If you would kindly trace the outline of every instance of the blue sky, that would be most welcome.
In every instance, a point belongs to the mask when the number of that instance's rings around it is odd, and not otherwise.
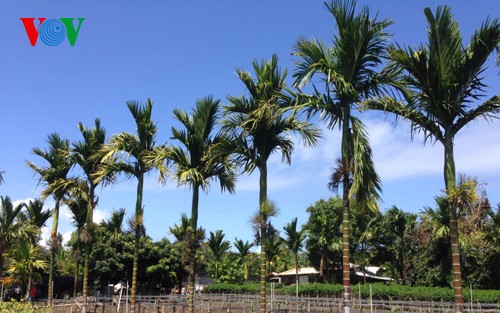
[[[172,117],[172,110],[177,107],[190,111],[197,99],[211,94],[226,103],[226,95],[242,95],[245,91],[242,83],[235,77],[235,68],[251,71],[251,60],[269,58],[275,52],[279,57],[281,67],[289,70],[289,85],[295,59],[291,54],[293,44],[301,36],[308,38],[317,37],[329,43],[334,33],[333,19],[321,1],[206,1],[136,0],[104,1],[20,0],[0,2],[0,146],[0,170],[5,171],[5,184],[0,185],[0,195],[7,195],[17,201],[38,197],[42,189],[32,171],[25,165],[26,159],[41,165],[43,161],[29,152],[35,147],[46,147],[47,134],[56,132],[72,141],[81,139],[76,126],[80,121],[91,127],[95,118],[100,118],[109,136],[122,131],[134,131],[134,123],[124,103],[128,100],[146,101],[150,97],[154,102],[153,118],[158,124],[158,143],[169,141],[171,126],[177,126]],[[445,187],[442,176],[443,152],[440,144],[423,146],[421,137],[410,140],[408,124],[402,123],[393,128],[391,117],[373,113],[366,113],[362,116],[369,129],[375,162],[383,183],[383,209],[395,205],[406,211],[419,212],[423,207],[435,205],[433,199]],[[270,159],[269,197],[275,201],[281,212],[272,222],[279,228],[297,216],[300,224],[307,220],[306,208],[317,200],[334,195],[326,187],[328,175],[339,153],[340,135],[337,130],[327,130],[319,121],[317,126],[324,129],[321,143],[314,149],[304,148],[297,143],[291,166],[281,164],[278,155]],[[358,8],[368,3],[372,13],[379,12],[379,18],[392,18],[396,23],[389,29],[394,35],[391,41],[414,47],[426,39],[426,25],[422,8],[429,6],[434,9],[440,4],[450,4],[466,42],[487,16],[499,18],[500,2],[496,0],[481,1],[474,5],[467,1],[407,1],[358,1]],[[487,183],[486,189],[493,204],[500,203],[500,121],[488,122],[481,120],[464,129],[456,139],[456,171],[474,176]],[[239,177],[235,195],[221,194],[215,183],[209,194],[201,196],[199,224],[209,231],[223,229],[228,239],[240,238],[251,241],[252,233],[248,218],[258,207],[258,181],[255,175]],[[170,181],[165,187],[158,185],[154,173],[147,178],[144,195],[145,223],[148,234],[157,240],[168,234],[168,228],[178,222],[182,212],[190,213],[191,191]],[[56,47],[45,46],[40,40],[35,47],[31,47],[20,17],[48,18],[85,17],[75,46],[71,47],[67,41]],[[133,215],[136,181],[131,180],[100,190],[96,219],[107,218],[113,209],[126,208],[129,217]],[[500,90],[500,67],[495,67],[493,56],[485,73],[488,98]],[[67,213],[63,212],[59,231],[67,236],[72,230]],[[47,199],[47,206],[52,206],[54,201]]]

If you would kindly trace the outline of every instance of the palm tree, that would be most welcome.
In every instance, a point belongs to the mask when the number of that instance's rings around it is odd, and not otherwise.
[[[198,218],[199,196],[200,187],[203,191],[208,192],[211,181],[218,180],[222,191],[226,190],[233,194],[234,190],[235,175],[229,157],[229,153],[225,154],[214,153],[216,146],[229,140],[223,132],[212,134],[219,118],[219,100],[215,100],[210,96],[196,100],[196,106],[190,115],[176,108],[173,113],[175,118],[183,125],[184,129],[172,128],[172,139],[178,141],[180,145],[167,148],[156,155],[156,159],[163,159],[173,163],[175,167],[173,178],[177,180],[178,186],[187,185],[192,189],[192,202],[190,231],[192,240],[196,238]],[[190,312],[194,311],[194,297],[195,263],[191,262],[189,286],[189,294]],[[192,261],[199,244],[194,241],[190,244]]]
[[[51,305],[52,301],[52,293],[53,271],[56,246],[56,240],[59,218],[59,210],[60,204],[64,197],[67,191],[65,188],[59,188],[55,185],[63,185],[67,178],[68,173],[72,165],[71,161],[68,157],[69,153],[69,141],[60,137],[57,133],[53,133],[48,136],[47,142],[49,146],[48,150],[43,150],[39,148],[33,148],[32,153],[44,159],[49,165],[41,168],[28,160],[27,165],[39,175],[39,183],[46,185],[46,189],[42,193],[42,200],[51,195],[55,198],[55,207],[52,213],[53,221],[53,225],[50,238],[50,250],[49,279],[48,298],[48,304]]]
[[[282,161],[290,164],[294,146],[290,134],[295,133],[302,137],[306,145],[314,146],[319,136],[319,132],[306,122],[299,121],[295,114],[286,114],[285,110],[291,107],[291,103],[283,103],[280,93],[286,91],[285,79],[286,75],[286,70],[282,72],[278,65],[278,57],[274,54],[271,59],[260,63],[254,60],[253,65],[256,77],[252,78],[250,73],[237,69],[237,76],[242,81],[249,93],[249,97],[241,97],[229,96],[228,99],[230,103],[225,109],[227,116],[224,127],[227,131],[232,133],[234,139],[232,149],[237,157],[237,161],[243,163],[246,172],[251,173],[256,168],[260,171],[259,184],[259,207],[262,214],[268,200],[267,191],[267,177],[268,173],[267,162],[272,153],[280,151],[282,155]],[[260,312],[264,313],[266,309],[266,269],[265,240],[261,240],[261,261]],[[266,234],[265,227],[267,223],[263,220],[261,234]]]
[[[76,188],[71,191],[69,198],[65,200],[65,204],[66,204],[71,213],[71,217],[72,223],[76,228],[76,239],[72,248],[73,252],[73,256],[75,259],[74,288],[74,296],[76,296],[78,288],[78,278],[79,268],[81,261],[81,254],[84,247],[81,238],[81,234],[86,224],[87,218],[87,211],[89,207],[88,202],[87,196],[81,192],[80,193],[81,189]]]
[[[482,117],[489,118],[500,111],[500,96],[496,95],[480,105],[471,104],[484,96],[485,86],[482,80],[486,62],[500,42],[500,25],[498,19],[491,21],[487,19],[473,35],[469,44],[464,45],[458,25],[453,19],[450,6],[439,6],[434,15],[429,8],[423,9],[428,25],[428,43],[416,49],[393,46],[389,48],[390,63],[388,68],[401,78],[392,84],[401,94],[404,100],[400,102],[393,98],[387,97],[367,102],[367,107],[371,109],[383,110],[410,121],[412,133],[423,132],[425,141],[440,142],[444,148],[444,178],[446,191],[449,195],[456,187],[456,174],[454,156],[454,139],[457,133],[470,122]],[[450,226],[455,302],[457,312],[463,311],[460,257],[456,213],[456,208],[450,208]]]
[[[297,230],[297,218],[294,218],[291,222],[286,224],[283,228],[285,233],[284,243],[288,250],[293,253],[294,257],[294,263],[296,271],[296,295],[298,298],[298,287],[299,283],[298,266],[298,254],[301,250],[303,245],[306,238],[306,233],[304,228]],[[298,311],[298,301],[297,303],[297,313]]]
[[[152,111],[153,103],[149,98],[144,106],[135,101],[129,101],[126,103],[135,121],[137,134],[127,132],[123,132],[113,136],[103,148],[103,160],[106,164],[95,177],[95,181],[102,179],[111,172],[124,174],[129,178],[133,177],[137,179],[137,185],[134,227],[135,237],[134,252],[133,269],[131,291],[131,313],[135,313],[136,305],[137,277],[140,239],[143,234],[143,197],[144,175],[156,167],[146,161],[148,156],[157,148],[155,144],[155,139],[157,131],[156,125],[152,120]]]
[[[26,204],[26,211],[20,212],[19,219],[22,223],[27,222],[39,229],[45,226],[46,221],[49,219],[52,213],[51,210],[45,210],[45,212],[43,208],[45,203],[40,199],[36,199],[34,200],[29,200],[28,204]]]
[[[94,128],[87,129],[81,122],[77,125],[83,139],[72,144],[71,156],[75,163],[81,168],[84,178],[72,180],[73,186],[83,192],[88,206],[86,213],[86,218],[85,227],[82,231],[84,235],[85,252],[83,278],[83,293],[84,303],[82,312],[86,313],[87,309],[88,279],[91,250],[95,239],[95,232],[96,226],[93,222],[93,213],[98,201],[95,191],[99,184],[112,182],[114,178],[114,172],[103,162],[102,153],[106,137],[105,129],[101,127],[100,120],[95,118]]]
[[[44,259],[43,261],[41,247],[28,241],[21,241],[8,255],[10,259],[10,264],[7,271],[12,275],[18,277],[23,281],[27,282],[26,297],[27,299],[29,297],[29,293],[31,289],[31,284],[34,270],[45,270],[48,264]]]
[[[209,237],[207,243],[214,256],[215,262],[215,282],[218,282],[218,275],[219,265],[224,255],[230,247],[230,243],[228,240],[224,240],[225,235],[222,230],[217,230],[215,233],[210,230]]]
[[[3,184],[5,182],[4,177],[5,171],[0,171],[0,184]]]
[[[248,281],[249,272],[248,267],[247,259],[250,254],[251,256],[251,252],[250,250],[253,246],[253,244],[248,241],[243,242],[243,241],[244,240],[235,238],[234,245],[238,251],[239,257],[239,262],[243,264],[243,268],[244,278],[245,282]]]
[[[295,45],[293,54],[299,57],[294,75],[296,86],[304,86],[317,74],[321,75],[325,85],[326,94],[310,109],[314,111],[321,111],[328,122],[329,129],[337,126],[342,129],[341,149],[343,198],[343,259],[344,311],[350,312],[350,262],[349,228],[350,206],[352,201],[365,204],[376,210],[381,188],[379,178],[375,171],[366,132],[360,120],[352,116],[351,111],[356,108],[358,102],[379,92],[380,84],[385,78],[375,72],[376,67],[381,64],[386,46],[386,39],[388,35],[385,30],[392,22],[386,19],[380,22],[370,18],[368,7],[364,7],[359,14],[355,14],[355,1],[336,0],[325,4],[337,23],[338,34],[333,38],[333,46],[327,47],[320,40],[299,39]]]
[[[15,222],[18,216],[25,205],[23,202],[15,206],[7,195],[6,197],[0,196],[0,277],[3,277],[4,254],[9,248],[19,229],[22,224]]]

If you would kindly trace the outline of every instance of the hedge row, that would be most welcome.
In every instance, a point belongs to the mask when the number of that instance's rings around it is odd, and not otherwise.
[[[394,300],[409,301],[413,300],[428,301],[438,301],[453,302],[454,298],[453,293],[453,289],[449,288],[433,287],[414,287],[392,284],[372,284],[372,295],[373,299],[386,300]],[[313,284],[304,284],[299,286],[299,295],[303,296],[342,297],[343,286],[339,284],[325,284],[315,283]],[[212,293],[237,294],[258,294],[259,290],[259,283],[235,284],[218,283],[208,286],[204,291]],[[473,290],[472,297],[474,302],[487,303],[500,303],[500,290]],[[351,288],[352,297],[358,297],[360,290],[362,299],[370,296],[370,284],[362,284],[360,285],[352,285]],[[275,294],[284,294],[295,295],[296,290],[294,286],[283,286],[276,283],[275,288]],[[470,301],[470,289],[463,289],[464,301]]]

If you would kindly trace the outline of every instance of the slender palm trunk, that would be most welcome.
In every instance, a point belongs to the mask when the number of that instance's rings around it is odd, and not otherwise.
[[[74,274],[73,293],[73,297],[76,297],[78,290],[78,277],[79,267],[80,261],[79,263],[79,258],[75,258],[75,270]],[[79,237],[79,234],[78,235]]]
[[[454,294],[455,308],[456,312],[463,312],[463,300],[460,255],[458,226],[457,224],[456,207],[451,203],[449,204],[450,234],[450,238],[452,259],[453,281]],[[448,134],[447,132],[444,144],[445,158],[444,171],[446,191],[449,192],[453,190],[456,186],[456,177],[453,147],[453,137]]]
[[[194,297],[195,285],[196,267],[196,263],[195,259],[197,243],[197,223],[198,217],[199,195],[199,185],[195,184],[193,187],[192,203],[191,222],[191,232],[190,255],[190,261],[191,261],[189,273],[189,282],[188,286],[189,296],[189,312],[194,313]]]
[[[267,264],[266,257],[266,238],[267,233],[266,229],[267,225],[267,221],[261,221],[261,248],[260,271],[261,271],[260,278],[260,313],[266,313],[267,309],[266,304],[266,280],[267,276],[266,265]],[[260,186],[259,193],[259,206],[262,214],[263,207],[267,200],[267,164],[265,160],[261,161],[260,169],[259,186]]]
[[[343,288],[344,286],[343,301],[344,313],[350,313],[350,203],[349,199],[350,187],[350,183],[349,170],[352,165],[351,163],[352,155],[351,156],[352,148],[352,140],[350,132],[350,106],[345,104],[343,106],[342,137],[342,147],[341,145],[342,162],[344,170],[343,175],[343,218],[342,222],[343,226],[342,247],[343,261],[342,259],[343,277]]]
[[[88,307],[88,292],[89,278],[90,256],[92,247],[92,243],[94,235],[93,230],[92,224],[93,220],[93,212],[95,204],[94,201],[94,186],[90,186],[88,206],[87,210],[86,225],[87,230],[85,246],[84,266],[83,281],[83,288],[82,292],[83,300],[82,313],[87,313]]]
[[[50,257],[49,265],[49,269],[48,292],[48,307],[52,306],[53,290],[53,279],[54,271],[55,249],[55,244],[58,226],[59,212],[60,202],[61,198],[56,198],[55,207],[53,213],[53,227],[51,233]]]
[[[139,256],[140,240],[143,222],[142,198],[143,194],[143,186],[144,174],[140,172],[136,179],[138,179],[137,192],[136,208],[135,217],[135,236],[134,251],[133,264],[132,283],[130,297],[131,308],[130,313],[136,313],[136,304],[137,282],[138,262]]]

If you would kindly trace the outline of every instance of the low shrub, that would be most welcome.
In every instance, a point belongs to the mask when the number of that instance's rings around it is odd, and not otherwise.
[[[37,308],[33,307],[31,303],[12,301],[8,301],[6,302],[0,302],[0,313],[14,313],[12,312],[19,313],[52,313],[52,310],[49,308]]]

